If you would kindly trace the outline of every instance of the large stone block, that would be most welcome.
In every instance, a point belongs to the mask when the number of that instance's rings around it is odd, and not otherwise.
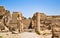
[[[0,15],[4,15],[5,13],[5,8],[2,6],[0,6]]]
[[[22,13],[18,12],[13,12],[12,17],[12,19],[17,19],[17,18],[22,16]]]

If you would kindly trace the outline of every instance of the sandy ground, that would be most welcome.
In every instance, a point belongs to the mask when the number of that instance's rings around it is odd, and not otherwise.
[[[0,37],[1,36],[4,38],[51,38],[52,35],[39,35],[33,32],[25,32],[18,34],[12,34],[9,32],[7,33],[0,33]]]

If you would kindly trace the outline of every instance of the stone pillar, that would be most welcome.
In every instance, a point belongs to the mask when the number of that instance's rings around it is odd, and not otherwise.
[[[36,29],[40,34],[40,13],[37,12],[36,15]]]

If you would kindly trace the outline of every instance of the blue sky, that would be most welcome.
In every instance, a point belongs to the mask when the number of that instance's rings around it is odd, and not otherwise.
[[[47,15],[60,15],[60,0],[0,0],[0,6],[4,6],[6,8],[4,9],[10,10],[11,13],[15,11],[22,12],[23,16],[28,17],[32,17],[35,12],[41,12],[46,14]]]

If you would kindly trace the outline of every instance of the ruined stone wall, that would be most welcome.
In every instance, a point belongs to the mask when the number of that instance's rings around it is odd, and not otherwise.
[[[52,21],[52,33],[54,38],[60,38],[60,18],[59,20],[55,19]]]
[[[4,10],[6,9],[2,6],[0,6],[0,27],[2,24],[2,27],[4,28],[0,29],[2,32],[3,30],[8,31],[8,26],[9,22],[8,24],[9,19],[8,19],[10,15],[10,12],[8,10]],[[9,13],[9,14],[8,15],[8,13]]]
[[[53,38],[60,38],[60,34],[59,36],[60,32],[59,29],[60,31],[60,25],[59,27],[60,23],[60,16],[49,16],[43,14],[43,12],[40,16],[41,20],[40,18],[40,30],[42,30],[45,32],[45,30],[49,30],[48,31],[49,32],[51,32],[53,36]],[[35,16],[36,12],[32,18],[33,22],[31,23],[35,23],[33,24],[36,28],[35,24],[36,25],[36,20],[35,22],[36,18],[36,14]],[[42,16],[41,17],[41,15],[42,15]],[[43,17],[43,18],[42,19],[42,17]],[[52,31],[49,31],[50,30]],[[41,32],[42,31],[40,31],[40,32]],[[47,32],[47,31],[46,31],[46,32]]]
[[[48,29],[50,25],[52,20],[51,21],[52,17],[49,21],[50,16],[48,19],[47,17],[44,13],[40,13],[40,28],[41,26],[40,30]],[[33,20],[35,25],[33,26],[35,26],[37,21],[36,20],[37,16],[36,18],[36,12],[32,18],[32,20]],[[39,18],[39,17],[38,16],[38,18]]]
[[[49,30],[48,31],[49,32],[51,32],[53,36],[54,37],[59,37],[60,38],[59,33],[60,35],[60,30],[59,32],[60,28],[60,15],[54,16],[48,16],[43,13],[37,12],[33,15],[32,19],[28,19],[23,16],[21,12],[13,12],[12,15],[12,17],[9,10],[7,10],[2,6],[0,6],[0,31],[4,31],[2,30],[8,31],[6,30],[13,32],[14,31],[19,32],[21,32],[26,29],[30,30],[28,29],[33,29],[37,30],[41,32],[41,30],[44,31],[45,34],[45,30]],[[50,30],[51,30],[52,31],[50,31]],[[47,31],[46,31],[46,32],[47,32]]]

